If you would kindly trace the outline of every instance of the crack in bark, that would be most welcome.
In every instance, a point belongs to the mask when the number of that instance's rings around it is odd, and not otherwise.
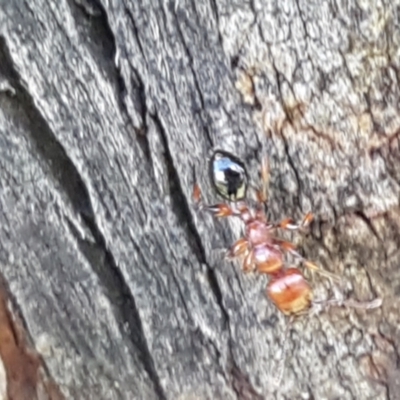
[[[124,5],[125,13],[130,21],[132,25],[133,31],[133,33],[136,39],[137,44],[144,60],[146,61],[145,55],[146,53],[143,48],[139,36],[139,30],[137,26],[136,27],[135,19],[132,14],[126,3],[124,1]]]
[[[214,269],[208,264],[205,250],[202,244],[201,239],[197,231],[189,208],[188,203],[181,186],[178,173],[175,167],[169,146],[167,136],[158,114],[154,114],[152,117],[159,132],[164,146],[170,186],[176,189],[171,197],[174,211],[180,222],[182,227],[186,229],[188,239],[193,238],[188,242],[192,244],[192,251],[198,258],[201,264],[205,265],[207,269],[206,271],[209,284],[218,305],[222,313],[225,326],[229,336],[228,341],[228,348],[229,352],[228,363],[231,364],[231,385],[240,400],[242,397],[235,387],[236,378],[232,371],[238,371],[237,374],[241,374],[241,376],[245,376],[235,362],[232,348],[233,342],[232,331],[231,331],[229,314],[224,305],[222,292],[217,279]]]
[[[300,200],[301,192],[301,182],[300,177],[295,164],[290,154],[289,147],[287,140],[282,130],[281,132],[281,136],[283,140],[284,144],[284,147],[287,159],[290,166],[294,174],[297,184],[297,191],[296,202],[301,211],[304,212],[301,208]]]
[[[307,28],[306,22],[304,19],[303,15],[299,2],[299,0],[295,0],[296,7],[298,11],[300,20],[301,20],[305,35],[305,40],[307,44],[306,45],[308,48],[308,40],[306,39],[310,38]]]
[[[13,86],[16,90],[16,97],[20,104],[25,104],[24,110],[32,123],[28,131],[32,142],[35,146],[39,154],[49,167],[53,178],[60,183],[61,187],[65,191],[73,206],[75,213],[79,215],[91,233],[96,243],[96,248],[104,254],[106,267],[101,270],[97,267],[98,260],[89,250],[88,243],[81,239],[72,222],[68,220],[68,224],[76,239],[82,252],[106,289],[111,293],[120,291],[125,296],[124,305],[115,310],[122,315],[120,321],[120,332],[124,331],[122,325],[123,321],[128,321],[131,332],[138,332],[137,338],[131,337],[132,342],[136,347],[145,369],[153,383],[156,392],[161,400],[167,398],[164,392],[154,366],[154,362],[148,349],[139,313],[132,295],[111,252],[108,250],[105,238],[96,223],[96,217],[92,207],[88,190],[80,174],[60,143],[59,143],[47,122],[35,105],[32,98],[20,82],[19,76],[13,68],[13,64],[6,47],[4,40],[0,40],[0,53],[7,62],[8,68],[11,72]],[[106,280],[105,273],[106,269],[110,272]]]
[[[13,86],[16,92],[15,97],[10,100],[23,105],[23,111],[31,123],[26,127],[26,131],[29,135],[28,139],[34,146],[40,156],[40,160],[44,160],[51,173],[52,178],[60,183],[61,188],[63,189],[71,201],[74,211],[78,214],[91,215],[93,212],[90,202],[87,189],[78,172],[75,166],[63,147],[59,142],[47,122],[45,118],[36,107],[32,98],[25,87],[22,84],[19,76],[15,69],[5,41],[0,38],[0,58],[4,60]]]
[[[136,134],[136,138],[140,147],[141,147],[144,155],[149,162],[153,164],[149,141],[147,137],[148,129],[147,117],[148,113],[148,109],[146,103],[146,96],[145,87],[144,83],[137,70],[132,66],[132,70],[134,74],[134,78],[136,79],[136,87],[134,91],[134,96],[136,108],[139,113],[141,120],[142,125],[140,128],[134,127]],[[125,100],[122,101],[125,106],[125,110],[126,114],[133,125],[131,116],[130,116],[126,106]],[[122,81],[123,79],[121,74]]]
[[[382,243],[382,239],[373,225],[371,221],[362,210],[357,210],[359,211],[354,211],[354,213],[353,214],[362,220],[369,229],[378,240],[381,244]]]
[[[211,9],[212,9],[216,23],[218,34],[218,39],[221,46],[222,49],[223,47],[223,41],[220,29],[219,14],[218,8],[216,0],[210,0]]]
[[[95,244],[89,242],[81,238],[79,233],[72,222],[67,219],[68,225],[76,240],[80,250],[87,260],[98,277],[106,291],[107,296],[113,306],[114,311],[117,315],[116,320],[121,334],[124,336],[125,326],[128,325],[130,335],[127,339],[135,346],[135,351],[145,370],[154,385],[154,389],[161,400],[168,399],[161,384],[160,379],[156,370],[154,360],[148,347],[146,337],[144,332],[141,318],[135,300],[127,283],[116,262],[112,253],[107,247],[106,240],[97,225],[94,217],[81,216],[95,240]]]
[[[148,141],[146,137],[147,129],[147,124],[146,120],[147,112],[145,86],[143,80],[140,76],[139,71],[132,64],[128,56],[126,58],[132,70],[133,75],[132,90],[133,92],[131,97],[134,104],[135,109],[139,115],[141,120],[141,126],[135,126],[132,117],[128,111],[126,100],[128,93],[127,86],[118,64],[119,58],[118,58],[116,38],[109,24],[106,10],[100,3],[99,7],[103,30],[105,37],[110,44],[111,48],[111,54],[107,59],[115,60],[112,64],[113,69],[110,73],[114,75],[113,77],[115,81],[116,88],[117,102],[122,113],[125,117],[127,121],[133,128],[137,134],[137,140],[142,149],[147,160],[151,161],[151,155]],[[139,33],[134,20],[128,9],[125,6],[126,14],[132,24],[134,34],[138,45],[144,60],[144,54],[139,37]]]
[[[205,104],[202,92],[193,67],[193,58],[186,43],[180,24],[179,20],[174,9],[172,11],[175,18],[176,25],[175,26],[181,42],[183,46],[184,51],[189,61],[189,67],[193,77],[194,85],[196,89],[197,94],[198,94],[202,110],[205,110]]]

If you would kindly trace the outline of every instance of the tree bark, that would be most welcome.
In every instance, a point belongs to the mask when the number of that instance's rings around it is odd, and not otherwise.
[[[0,399],[378,399],[399,399],[400,217],[399,85],[400,75],[399,2],[351,2],[186,1],[16,1],[0,0],[0,351]],[[309,274],[316,300],[341,297],[362,301],[383,298],[382,308],[367,311],[335,308],[296,320],[289,330],[285,371],[280,386],[274,387],[287,322],[265,296],[266,277],[241,274],[240,265],[223,260],[219,252],[239,237],[242,228],[237,221],[218,221],[194,209],[191,198],[193,183],[198,180],[208,202],[217,201],[208,176],[208,156],[218,147],[235,153],[244,160],[255,183],[258,165],[267,156],[271,167],[268,210],[273,221],[313,211],[315,220],[308,235],[295,237],[305,256],[343,279],[340,284]]]

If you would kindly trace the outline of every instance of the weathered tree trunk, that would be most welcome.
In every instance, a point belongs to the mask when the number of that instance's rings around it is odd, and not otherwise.
[[[88,1],[0,0],[0,301],[0,398],[12,400],[29,399],[376,399],[400,399],[399,350],[400,290],[399,131],[400,68],[399,1],[381,2],[238,1]],[[312,276],[316,299],[344,296],[358,300],[384,299],[382,308],[368,311],[331,308],[325,313],[296,320],[289,332],[286,368],[279,388],[272,387],[279,361],[286,321],[263,295],[267,278],[241,274],[239,265],[222,260],[218,251],[239,236],[240,226],[234,221],[218,221],[195,211],[190,201],[195,174],[209,201],[216,201],[207,176],[207,158],[214,147],[232,151],[245,160],[254,179],[261,157],[268,156],[271,167],[269,210],[272,218],[297,217],[310,210],[317,216],[310,233],[299,243],[306,256],[344,279],[341,285]]]

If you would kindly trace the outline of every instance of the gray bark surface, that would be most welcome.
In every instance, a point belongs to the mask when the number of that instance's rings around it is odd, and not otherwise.
[[[0,399],[342,399],[399,399],[400,304],[399,117],[400,43],[399,16],[400,2],[326,1],[180,1],[0,0],[0,361]],[[207,160],[215,147],[231,151],[244,159],[254,181],[261,158],[268,156],[271,168],[269,211],[272,219],[299,218],[311,209],[316,218],[308,235],[295,237],[306,257],[343,278],[340,285],[309,274],[317,299],[344,297],[361,301],[383,298],[382,308],[368,311],[336,308],[295,321],[288,334],[286,367],[280,386],[273,388],[287,321],[265,297],[266,277],[242,274],[239,264],[223,260],[219,252],[240,236],[241,226],[237,221],[218,221],[195,210],[190,197],[197,178],[209,202],[217,201],[207,175]]]

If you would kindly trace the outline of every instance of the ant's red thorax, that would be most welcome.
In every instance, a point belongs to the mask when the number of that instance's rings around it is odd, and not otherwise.
[[[246,224],[246,236],[248,240],[252,247],[269,242],[271,237],[270,232],[270,228],[263,222],[257,220],[253,220]]]

